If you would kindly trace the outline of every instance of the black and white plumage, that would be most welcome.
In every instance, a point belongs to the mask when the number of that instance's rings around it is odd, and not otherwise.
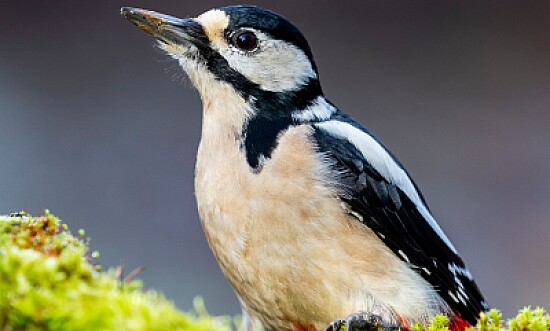
[[[317,97],[318,102],[303,109],[297,109],[291,118],[271,119],[284,125],[274,127],[279,130],[276,134],[264,130],[262,125],[252,139],[247,135],[245,146],[254,146],[257,141],[274,149],[276,144],[276,136],[290,125],[312,125],[315,130],[312,138],[320,153],[324,155],[337,177],[339,197],[348,207],[350,212],[361,222],[373,230],[392,250],[401,259],[418,271],[438,292],[454,311],[470,323],[475,323],[480,311],[487,310],[488,306],[458,252],[432,216],[420,191],[401,164],[367,129],[347,115],[339,111],[322,97]],[[271,149],[262,152],[258,149],[254,155],[247,150],[248,159],[251,167],[256,167],[261,159],[269,156]],[[265,127],[275,128],[268,122]],[[253,118],[250,123],[262,120]]]
[[[363,126],[339,110],[324,97],[312,53],[307,41],[294,25],[278,14],[254,6],[231,6],[210,11],[194,19],[181,19],[133,8],[123,8],[123,15],[154,36],[165,51],[180,62],[201,94],[204,105],[203,134],[197,162],[196,187],[199,210],[209,242],[224,272],[234,287],[246,312],[268,329],[308,328],[342,316],[333,316],[339,304],[360,309],[383,307],[406,321],[424,321],[434,313],[441,312],[472,324],[487,306],[470,273],[454,247],[434,218],[416,185],[396,158]],[[359,282],[341,275],[331,276],[332,251],[352,268],[355,262],[369,274]],[[404,273],[376,280],[384,265],[368,267],[371,263],[387,263],[388,270],[408,270]],[[396,299],[384,296],[402,289],[421,294],[422,298]],[[338,228],[370,241],[343,243]],[[356,256],[366,245],[381,256]],[[327,300],[326,307],[308,303],[318,294]],[[301,177],[313,185],[309,192],[296,186]],[[300,150],[305,164],[314,160],[309,170],[300,166],[300,156],[291,153]],[[319,274],[309,276],[304,266],[315,267]],[[272,238],[260,245],[254,243],[257,238]],[[292,282],[312,280],[306,287]],[[327,251],[327,257],[317,254],[319,249]],[[335,240],[344,247],[334,248]],[[333,227],[333,237],[326,236]],[[300,148],[284,144],[304,145]]]
[[[340,113],[336,113],[328,121],[314,124],[316,142],[321,152],[326,155],[334,170],[339,173],[340,197],[359,220],[370,228],[391,248],[394,253],[418,272],[432,285],[451,307],[470,323],[475,323],[480,311],[488,308],[473,278],[451,242],[443,232],[431,214],[418,188],[398,161],[366,129],[349,117]]]

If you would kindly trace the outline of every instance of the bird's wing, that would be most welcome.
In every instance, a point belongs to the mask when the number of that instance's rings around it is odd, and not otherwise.
[[[363,223],[374,231],[394,253],[413,268],[438,291],[439,295],[447,302],[453,311],[470,323],[475,323],[480,311],[487,309],[483,297],[463,261],[450,241],[433,218],[416,186],[399,162],[366,129],[349,117],[341,113],[337,113],[329,120],[313,124],[316,143],[320,152],[324,154],[337,176],[335,181],[339,192],[339,198],[347,204],[353,214]]]

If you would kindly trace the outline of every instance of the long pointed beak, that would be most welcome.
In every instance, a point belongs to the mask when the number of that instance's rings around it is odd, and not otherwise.
[[[143,9],[127,7],[121,7],[121,15],[143,30],[148,33],[161,42],[168,44],[192,44],[198,47],[201,45],[208,45],[208,40],[204,33],[202,26],[197,22],[191,19],[183,19]]]

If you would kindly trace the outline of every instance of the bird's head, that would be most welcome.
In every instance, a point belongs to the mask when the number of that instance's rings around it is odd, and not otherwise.
[[[296,122],[307,121],[330,115],[334,109],[323,97],[317,70],[310,47],[301,32],[285,18],[271,11],[253,6],[229,6],[208,11],[197,17],[182,19],[146,10],[133,8],[122,8],[121,14],[157,40],[160,47],[178,61],[200,93],[203,100],[205,114],[204,119],[219,123],[224,122],[231,126],[244,147],[250,165],[256,168],[263,158],[268,157],[275,144],[278,133]]]
[[[310,97],[321,94],[317,71],[309,45],[299,30],[285,18],[271,11],[252,6],[230,6],[208,11],[195,18],[182,19],[146,10],[133,8],[122,8],[121,14],[139,27],[153,36],[158,42],[160,47],[179,62],[203,97],[208,97],[208,92],[214,80],[221,84],[229,84],[244,98],[268,97],[273,94],[296,94],[305,89],[309,89]],[[308,102],[302,98],[300,102]]]

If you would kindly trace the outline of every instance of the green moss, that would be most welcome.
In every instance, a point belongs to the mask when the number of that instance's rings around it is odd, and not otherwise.
[[[500,311],[496,309],[493,309],[485,313],[482,313],[476,327],[468,328],[467,331],[550,331],[550,315],[542,308],[531,309],[529,306],[519,311],[516,317],[505,321],[502,320],[502,315]],[[445,331],[449,330],[448,325],[449,322],[447,317],[441,315],[435,317],[434,320],[430,326],[426,327],[418,325],[413,326],[413,331]]]
[[[123,283],[115,276],[115,271],[102,272],[90,260],[98,253],[88,253],[88,246],[83,237],[85,231],[79,231],[79,237],[73,236],[58,218],[46,211],[44,215],[35,218],[24,214],[13,216],[0,216],[0,329],[5,330],[181,330],[231,330],[229,318],[212,318],[198,305],[200,313],[191,314],[180,312],[159,292],[142,290],[140,282],[134,281]]]
[[[84,230],[78,230],[78,236],[73,236],[66,225],[48,211],[42,216],[32,217],[24,213],[8,216],[0,216],[0,330],[8,331],[29,330],[93,330],[158,331],[173,330],[206,331],[212,330],[231,331],[232,321],[229,317],[210,317],[206,311],[202,300],[195,299],[195,313],[185,313],[178,310],[161,294],[155,291],[144,291],[139,280],[121,281],[116,270],[102,272],[100,267],[94,264],[93,259],[99,257],[99,252],[89,252],[89,246],[84,237]],[[516,317],[505,322],[497,309],[481,315],[478,324],[469,331],[550,331],[550,317],[544,309],[526,307]],[[414,325],[412,331],[448,331],[448,317],[438,315],[429,326]],[[372,329],[382,330],[378,326]]]

